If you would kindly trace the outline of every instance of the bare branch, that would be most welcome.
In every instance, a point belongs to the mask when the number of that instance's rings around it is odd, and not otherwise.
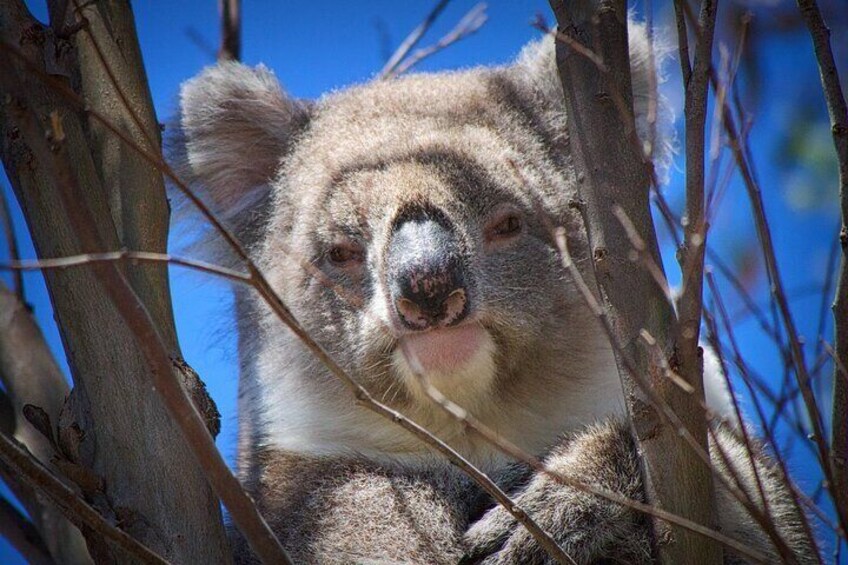
[[[7,541],[30,563],[38,565],[46,565],[54,563],[38,532],[31,522],[24,516],[10,503],[5,499],[0,498],[0,535]]]
[[[51,2],[51,28],[46,28],[15,9],[18,2],[0,2],[0,39],[13,56],[0,56],[0,69],[5,97],[0,108],[3,160],[41,257],[53,257],[128,247],[154,252],[164,252],[169,219],[161,174],[81,109],[88,107],[110,117],[118,130],[151,153],[159,153],[159,126],[152,108],[128,2],[105,0],[69,8],[66,2]],[[138,348],[133,335],[91,269],[47,272],[46,277],[75,384],[69,418],[85,430],[80,463],[109,484],[103,505],[132,510],[135,537],[174,560],[228,561],[229,553],[219,503],[190,452],[179,440],[181,434],[159,398],[150,392],[149,367]],[[121,271],[162,333],[168,358],[180,359],[171,310],[166,264],[152,264],[143,266],[121,265]],[[35,155],[34,145],[48,154],[53,143],[64,149],[63,159],[72,163],[75,182],[86,189],[76,194],[76,203],[98,219],[84,227],[95,230],[102,247],[83,248],[60,191],[66,187],[56,176],[56,167]],[[19,116],[27,116],[36,126],[29,136],[10,135]],[[69,83],[81,89],[90,100],[70,103],[58,90],[73,92]],[[184,384],[196,398],[203,389],[185,377]],[[169,378],[189,375],[168,363]],[[40,80],[49,66],[52,82]],[[119,546],[111,546],[117,559],[123,560]],[[44,138],[44,124],[49,124],[50,140]],[[175,479],[172,467],[182,469]]]
[[[388,60],[379,74],[377,78],[385,79],[395,75],[395,71],[398,66],[412,49],[419,43],[423,36],[435,21],[448,4],[450,0],[439,0],[436,4],[419,25],[414,29],[410,33]]]
[[[58,422],[61,409],[69,390],[67,382],[33,317],[26,306],[15,295],[0,284],[0,377],[15,417],[14,438],[21,442],[45,465],[52,469],[51,460],[54,454],[53,448],[43,435],[23,417],[23,407],[28,404],[40,407],[53,422]],[[61,562],[84,562],[88,559],[85,543],[78,530],[59,513],[56,508],[25,489],[17,489],[10,485],[26,508],[46,543],[51,555]]]
[[[810,376],[803,349],[778,267],[771,233],[758,183],[755,179],[745,149],[745,139],[740,136],[728,104],[725,102],[722,109],[724,128],[728,136],[731,150],[739,170],[751,204],[754,221],[766,268],[771,284],[774,306],[779,315],[788,339],[789,348],[796,378],[813,431],[811,436],[816,445],[823,473],[829,484],[834,484],[833,467],[830,461],[829,450],[824,433],[822,417],[812,389]],[[841,527],[847,531],[848,516],[838,507]],[[717,79],[714,70],[710,68],[710,77],[713,88],[717,88]]]
[[[475,33],[484,25],[488,18],[485,3],[479,3],[472,8],[457,24],[454,28],[434,44],[417,50],[406,59],[400,62],[391,74],[385,78],[391,78],[403,74],[426,58]]]
[[[5,191],[0,186],[0,222],[7,245],[8,249],[9,258],[14,261],[19,259],[20,255],[18,250],[17,239],[15,235],[8,202],[6,196]],[[22,273],[18,272],[13,274],[13,290],[21,302],[25,302],[24,289]]]
[[[830,33],[815,0],[798,0],[799,7],[812,39],[831,123],[831,129],[839,167],[839,186],[841,219],[840,240],[842,252],[839,281],[837,285],[835,301],[833,305],[835,354],[833,389],[833,403],[831,419],[832,433],[830,448],[830,463],[833,475],[830,490],[834,497],[843,529],[848,525],[848,382],[840,376],[839,366],[848,367],[848,109],[830,44]]]
[[[705,149],[705,131],[709,82],[707,72],[711,65],[711,57],[717,6],[715,0],[702,0],[698,24],[700,30],[697,36],[692,73],[685,85],[686,159],[686,209],[683,223],[684,229],[684,242],[679,259],[683,276],[681,293],[678,303],[678,320],[676,344],[681,375],[691,383],[702,383],[702,357],[699,349],[704,257],[708,227],[704,215]],[[681,62],[689,54],[682,48],[680,54]],[[683,19],[682,10],[675,8],[678,19]],[[684,36],[679,39],[682,46],[688,39]],[[683,26],[686,22],[678,22],[678,29]]]
[[[662,265],[648,202],[652,176],[643,159],[634,126],[625,2],[618,0],[587,2],[551,0],[560,32],[585,45],[591,45],[608,70],[604,73],[584,57],[574,56],[568,45],[557,41],[557,62],[566,102],[571,150],[577,170],[586,176],[579,190],[586,205],[583,211],[597,280],[615,336],[622,349],[616,352],[616,359],[625,389],[630,417],[642,458],[648,501],[678,515],[713,527],[712,484],[708,454],[705,460],[688,455],[687,444],[657,411],[662,403],[686,422],[681,428],[688,431],[702,455],[707,453],[707,422],[697,394],[686,394],[665,377],[656,356],[637,339],[642,328],[654,336],[673,369],[678,365],[672,307],[648,272],[627,260],[630,247],[626,232],[612,213],[611,205],[619,204],[647,244],[647,250],[656,265]],[[706,563],[721,562],[721,546],[676,527],[655,521],[655,540],[674,539],[671,543],[655,546],[661,561],[668,563],[686,562],[687,556],[697,555]],[[701,395],[703,384],[696,379],[689,382]],[[624,358],[632,360],[634,371],[628,370]],[[649,400],[656,393],[661,403]],[[651,383],[643,388],[639,380]]]
[[[219,0],[219,11],[221,15],[221,43],[217,55],[218,60],[231,60],[238,61],[241,57],[241,0]]]
[[[789,477],[788,469],[775,440],[772,430],[767,424],[767,419],[757,394],[751,388],[747,365],[742,357],[741,352],[737,344],[729,318],[711,273],[706,272],[706,281],[716,302],[721,319],[733,350],[735,361],[739,367],[743,377],[743,381],[748,388],[767,440],[774,449],[775,457],[784,482],[792,487],[794,505],[802,518],[801,522],[811,547],[817,548],[816,540],[809,523],[800,507],[799,495]],[[716,351],[720,351],[717,330],[714,319],[707,315],[707,325],[710,330],[707,335],[712,338],[711,342]],[[815,554],[820,555],[816,548]]]
[[[121,271],[111,262],[93,262],[92,268],[113,305],[131,333],[149,369],[149,374],[156,390],[184,437],[185,443],[203,469],[210,485],[229,510],[234,521],[250,543],[251,547],[265,563],[290,563],[289,557],[220,455],[204,422],[174,374],[167,345],[152,317]],[[81,247],[92,252],[103,248],[103,243],[93,228],[97,223],[90,211],[79,204],[84,200],[69,160],[66,145],[41,129],[32,116],[23,112],[16,112],[15,121],[27,143],[39,161],[51,174],[61,188],[59,192],[72,227],[80,239]],[[47,139],[53,139],[53,146],[48,146]]]
[[[68,487],[42,467],[23,449],[4,434],[0,434],[0,460],[3,466],[8,468],[16,478],[27,483],[30,487],[47,497],[70,519],[89,528],[101,536],[125,550],[129,555],[144,563],[167,564],[165,560],[123,531],[110,524],[103,516],[82,500]]]
[[[103,262],[152,263],[167,263],[218,276],[235,282],[250,283],[250,277],[237,271],[201,261],[165,254],[124,250],[114,252],[94,253],[51,259],[40,259],[28,261],[11,261],[4,263],[0,263],[0,270],[19,271],[36,271],[58,269],[63,269]]]

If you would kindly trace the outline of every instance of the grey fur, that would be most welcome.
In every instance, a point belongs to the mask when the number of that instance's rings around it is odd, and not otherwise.
[[[641,564],[652,563],[648,518],[643,514],[618,504],[563,485],[549,475],[535,475],[529,483],[515,492],[513,499],[554,536],[562,548],[580,564],[602,562]],[[628,428],[620,422],[607,421],[593,425],[565,440],[548,455],[544,463],[547,469],[579,482],[600,487],[644,503],[644,493],[635,446]],[[469,561],[490,565],[516,563],[554,563],[539,544],[501,507],[495,507],[471,526],[465,536]],[[818,563],[814,550],[800,525],[802,520],[778,470],[758,448],[753,457],[768,500],[768,512],[780,536],[795,553],[799,564]],[[766,558],[769,563],[781,562],[781,556],[766,533],[754,526],[754,520],[725,487],[721,481],[716,481],[716,501],[721,531]],[[764,509],[745,445],[738,432],[722,425],[716,425],[710,451],[720,473],[733,484],[739,479],[742,491],[749,495],[760,512]],[[725,563],[747,563],[743,558],[725,549]],[[727,455],[733,470],[724,464],[722,452]]]
[[[440,209],[466,260],[474,308],[470,316],[485,335],[477,356],[455,373],[425,375],[444,393],[525,451],[547,457],[555,468],[638,499],[642,492],[635,452],[623,424],[587,425],[605,418],[623,419],[623,395],[608,342],[562,267],[549,227],[564,226],[574,258],[586,261],[587,244],[575,206],[577,174],[569,156],[563,101],[549,40],[530,45],[513,65],[374,82],[334,93],[311,105],[289,98],[266,71],[229,63],[208,69],[184,86],[182,94],[183,170],[248,243],[256,261],[300,322],[374,396],[418,421],[504,483],[581,564],[606,559],[645,562],[650,559],[646,520],[630,511],[575,492],[513,466],[496,449],[433,406],[423,395],[398,348],[397,321],[388,299],[387,256],[394,220],[411,205]],[[472,484],[412,436],[355,404],[353,397],[264,306],[240,294],[240,473],[265,515],[299,563],[451,563],[466,553],[492,563],[546,561],[534,542]],[[630,34],[638,125],[643,134],[648,69],[644,31],[636,26]],[[739,508],[719,493],[719,505],[729,505],[727,530],[770,552],[768,543]],[[769,484],[794,548],[810,551],[795,530],[799,518],[783,505],[787,490],[775,474]],[[485,230],[505,209],[521,218],[521,232],[506,243],[490,243]],[[337,241],[362,249],[365,263],[340,267],[327,258]],[[237,540],[237,558],[249,562],[249,551]]]

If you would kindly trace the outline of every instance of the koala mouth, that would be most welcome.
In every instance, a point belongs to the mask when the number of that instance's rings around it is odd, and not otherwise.
[[[431,385],[449,399],[469,410],[475,410],[490,394],[496,378],[496,358],[497,346],[490,332],[478,323],[465,323],[453,327],[436,329],[425,332],[407,334],[401,337],[394,352],[393,361],[397,376],[404,382],[411,398],[425,406],[431,406],[430,394],[423,384]]]
[[[476,324],[466,324],[455,327],[437,329],[419,333],[408,334],[401,338],[399,343],[401,351],[414,372],[424,375],[438,372],[442,373],[455,371],[462,368],[472,360],[481,348],[486,336],[486,331],[480,326]]]

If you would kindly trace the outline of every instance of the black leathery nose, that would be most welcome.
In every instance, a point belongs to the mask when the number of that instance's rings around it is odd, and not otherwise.
[[[432,327],[453,325],[460,322],[467,314],[469,305],[463,256],[455,233],[448,222],[440,216],[426,213],[408,216],[395,223],[388,254],[388,276],[393,303],[401,322],[410,329],[428,329]]]

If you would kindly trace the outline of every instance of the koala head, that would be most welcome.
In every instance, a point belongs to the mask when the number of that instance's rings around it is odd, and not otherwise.
[[[564,270],[552,231],[565,228],[572,256],[585,261],[586,247],[577,204],[578,175],[569,156],[565,111],[550,40],[529,45],[514,65],[411,76],[352,87],[310,103],[288,97],[268,70],[228,62],[210,68],[183,86],[181,122],[187,173],[214,209],[231,222],[268,278],[300,323],[374,396],[435,427],[446,437],[456,433],[427,398],[421,385],[424,380],[492,426],[510,426],[506,434],[532,450],[606,403],[596,393],[618,386],[607,343]],[[246,377],[252,380],[266,442],[297,450],[349,434],[385,450],[405,443],[369,420],[365,431],[354,431],[366,418],[340,386],[263,307],[255,307],[256,322],[241,327],[251,352],[243,355]],[[328,426],[325,439],[315,438],[319,427]]]

